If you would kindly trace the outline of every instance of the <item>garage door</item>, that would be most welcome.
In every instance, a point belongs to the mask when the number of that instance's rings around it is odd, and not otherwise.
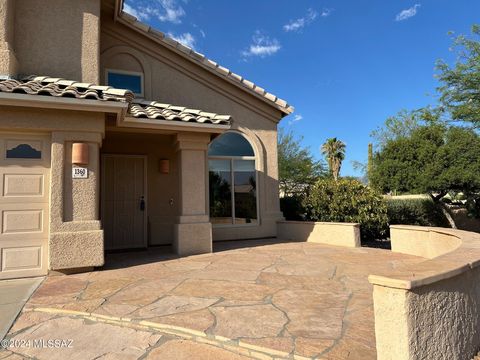
[[[16,134],[8,134],[2,133],[0,137],[0,187],[1,191],[0,202],[0,279],[16,278],[43,275],[47,273],[47,249],[49,229],[49,194],[50,172],[50,141],[47,136]]]

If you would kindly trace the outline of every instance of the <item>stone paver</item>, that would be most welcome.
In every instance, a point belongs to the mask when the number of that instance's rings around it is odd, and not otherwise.
[[[233,353],[229,351],[204,344],[200,344],[186,340],[175,340],[169,342],[163,346],[161,346],[151,351],[146,359],[154,360],[159,359],[169,359],[184,360],[199,359],[222,360],[246,360],[250,358],[248,357]]]
[[[8,336],[14,339],[32,339],[39,336],[65,338],[65,336],[77,337],[76,344],[83,344],[92,341],[89,352],[80,352],[82,359],[106,358],[152,358],[201,359],[286,358],[351,359],[376,359],[374,327],[372,289],[367,279],[369,274],[400,268],[425,259],[393,253],[387,250],[359,248],[353,249],[307,243],[278,243],[244,242],[256,246],[220,251],[215,253],[179,259],[156,252],[117,254],[107,258],[108,268],[91,273],[47,278],[30,300]],[[53,359],[56,355],[43,349],[8,349],[16,354]],[[80,311],[84,313],[73,313],[68,310]]]

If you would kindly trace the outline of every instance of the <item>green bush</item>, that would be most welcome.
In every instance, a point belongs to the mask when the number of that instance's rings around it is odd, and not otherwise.
[[[321,179],[314,184],[310,189],[303,202],[306,212],[306,220],[314,221],[335,222],[351,222],[360,223],[362,240],[367,241],[385,238],[388,230],[388,223],[386,203],[382,196],[378,194],[372,189],[355,180],[343,179],[336,181],[329,179]]]
[[[397,224],[408,225],[431,226],[436,227],[450,227],[448,221],[439,205],[434,203],[430,198],[421,198],[417,199],[387,199],[387,211],[389,223],[395,225]]]
[[[291,196],[285,197],[280,199],[280,207],[286,220],[295,221],[300,221],[305,219],[305,210],[302,203],[303,200],[301,196]]]

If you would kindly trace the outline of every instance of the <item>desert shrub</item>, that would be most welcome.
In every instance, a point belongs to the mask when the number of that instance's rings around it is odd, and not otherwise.
[[[286,220],[296,221],[305,220],[305,210],[302,203],[303,199],[302,196],[297,195],[295,196],[291,196],[285,197],[280,199],[280,207]]]
[[[352,222],[359,223],[361,227],[361,231],[362,241],[381,239],[385,238],[388,228],[387,207],[383,197],[370,188],[356,180],[346,179],[341,179],[337,181],[330,179],[321,179],[314,184],[310,189],[303,202],[306,213],[306,220],[314,221],[335,222]]]
[[[435,204],[430,198],[420,198],[418,199],[387,199],[387,211],[389,224],[416,225],[423,226],[446,227],[450,227],[447,219],[441,209],[439,204]]]

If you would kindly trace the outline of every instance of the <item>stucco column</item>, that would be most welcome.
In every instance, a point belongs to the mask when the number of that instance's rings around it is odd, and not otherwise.
[[[179,213],[174,229],[174,246],[177,253],[182,256],[212,252],[212,231],[207,208],[208,191],[207,172],[207,151],[210,140],[210,134],[182,133],[178,133],[175,139],[175,147],[177,152],[177,156],[179,177]]]
[[[14,51],[14,27],[15,5],[15,0],[0,0],[0,77],[11,77],[17,75],[18,63]]]
[[[99,218],[99,149],[102,139],[102,133],[62,132],[52,132],[51,190],[50,229],[49,254],[49,268],[53,270],[94,267],[104,265],[103,232]],[[72,179],[72,146],[74,142],[82,142],[88,144],[89,152],[88,164],[83,165],[88,171],[88,178]]]

